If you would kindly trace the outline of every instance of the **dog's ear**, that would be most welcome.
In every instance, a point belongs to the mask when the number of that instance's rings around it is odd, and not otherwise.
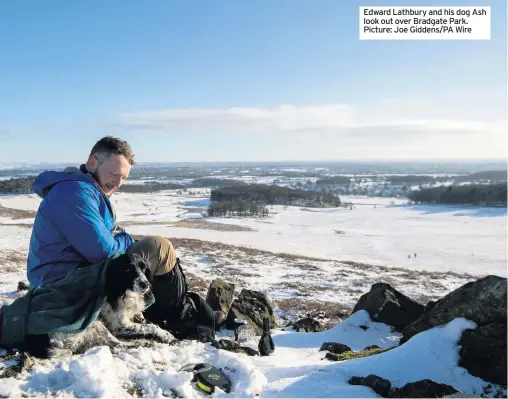
[[[148,265],[144,271],[146,277],[149,283],[152,284],[153,282],[153,274],[150,268],[149,269]]]
[[[132,260],[140,269],[145,275],[150,284],[153,282],[153,274],[150,268],[150,264],[144,258],[139,255],[134,253],[135,254],[131,254]]]

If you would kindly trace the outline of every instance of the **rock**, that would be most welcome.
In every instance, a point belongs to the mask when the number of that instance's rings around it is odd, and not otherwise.
[[[19,281],[18,284],[18,291],[25,291],[30,289],[29,285],[22,281]]]
[[[340,343],[330,342],[326,342],[324,343],[323,343],[320,349],[320,351],[327,351],[334,354],[340,354],[348,351],[352,351],[352,349],[348,346]]]
[[[372,345],[371,346],[367,346],[365,349],[364,347],[364,351],[375,349],[382,349],[378,346],[376,345]]]
[[[300,332],[319,332],[324,330],[320,322],[314,319],[310,318],[306,317],[308,318],[304,318],[297,321],[293,324],[293,329]]]
[[[234,318],[243,319],[255,329],[257,334],[261,336],[263,324],[263,318],[265,317],[269,318],[271,327],[276,329],[278,326],[276,322],[273,310],[273,306],[269,298],[261,292],[252,290],[242,289],[242,290],[238,298],[234,300],[229,311],[226,323],[228,328],[232,329],[235,325]]]
[[[402,332],[403,336],[400,342],[402,344],[418,333],[434,327],[448,323],[456,318],[461,317],[474,321],[477,325],[476,329],[464,331],[460,341],[461,346],[459,364],[472,374],[490,382],[506,385],[507,381],[506,352],[507,295],[507,279],[497,276],[490,275],[476,281],[465,284],[439,300],[417,320],[405,328]]]
[[[222,311],[226,314],[228,313],[230,308],[233,301],[234,288],[234,284],[229,283],[224,281],[220,279],[214,279],[210,284],[206,298],[206,302],[211,306],[214,311]]]
[[[461,348],[459,353],[460,355],[459,366],[463,367],[468,370],[471,374],[493,383],[505,386],[507,385],[507,338],[507,327],[505,323],[491,323],[472,330],[467,330],[463,332],[459,345]]]
[[[338,356],[335,354],[328,352],[327,352],[325,356],[325,359],[333,361],[338,361],[340,360]]]
[[[459,391],[449,385],[437,383],[428,379],[409,383],[400,388],[396,388],[392,390],[390,397],[395,398],[438,398],[458,393]]]
[[[402,330],[405,327],[419,318],[423,314],[424,306],[418,303],[396,290],[388,284],[384,283],[374,283],[369,292],[361,296],[358,302],[353,309],[353,313],[362,310],[366,310],[373,321],[381,322],[392,326],[398,330]]]
[[[259,356],[259,352],[249,347],[245,346],[241,346],[236,342],[229,340],[221,339],[223,340],[218,341],[220,348],[221,349],[232,352],[237,353],[243,353],[249,356]]]
[[[359,328],[360,328],[364,331],[368,330],[369,327],[364,325],[360,325]]]
[[[349,380],[349,384],[354,385],[362,385],[367,386],[371,388],[379,395],[386,398],[389,397],[391,388],[391,382],[375,375],[370,374],[366,377],[353,377]]]
[[[420,318],[409,325],[402,331],[403,335],[401,342],[405,342],[415,335],[421,332],[439,325],[447,324],[455,318],[462,317],[473,321],[479,325],[483,325],[491,323],[506,323],[507,280],[504,278],[496,276],[488,276],[473,282],[467,283],[439,300],[433,305],[429,311],[423,314]]]

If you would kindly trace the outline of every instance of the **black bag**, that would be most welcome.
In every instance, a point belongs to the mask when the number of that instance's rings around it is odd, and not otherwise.
[[[207,302],[197,293],[189,292],[187,282],[180,263],[180,259],[178,257],[176,264],[172,271],[162,276],[155,276],[152,284],[156,302],[145,311],[144,315],[147,320],[171,332],[178,339],[196,339],[202,342],[215,342],[215,319],[213,310]]]
[[[269,356],[275,350],[275,346],[270,333],[270,323],[269,319],[265,317],[263,320],[263,332],[258,345],[259,352],[261,356]]]

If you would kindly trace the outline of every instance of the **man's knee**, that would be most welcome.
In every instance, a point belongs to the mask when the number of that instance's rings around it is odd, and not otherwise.
[[[157,235],[147,236],[136,242],[129,250],[129,252],[139,253],[145,259],[149,260],[154,275],[161,275],[167,273],[172,270],[176,262],[176,252],[170,240],[165,237]]]

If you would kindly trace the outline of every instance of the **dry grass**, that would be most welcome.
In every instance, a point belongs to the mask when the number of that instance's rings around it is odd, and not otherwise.
[[[0,206],[0,216],[5,217],[7,217],[15,220],[20,219],[34,218],[36,214],[36,212],[34,211],[17,209],[5,207],[1,205]]]
[[[22,223],[0,223],[0,226],[20,227],[23,228],[31,229],[33,226],[33,224],[32,223],[28,224]]]
[[[203,293],[206,295],[209,286],[209,282],[208,282],[204,279],[194,274],[189,272],[185,272],[185,274],[187,281],[190,292],[191,291],[203,294]]]
[[[24,252],[10,250],[6,250],[0,253],[0,264],[8,263],[21,264],[26,264],[27,256]]]
[[[223,231],[254,231],[247,227],[240,226],[236,225],[232,225],[208,222],[204,220],[184,219],[186,220],[172,221],[125,221],[119,224],[122,226],[151,225],[164,225],[169,227],[188,228],[202,229],[206,230]]]
[[[235,279],[239,277],[251,278],[254,277],[261,277],[261,275],[256,273],[251,273],[245,270],[246,269],[242,269],[231,267],[225,267],[221,268],[217,268],[216,271],[219,274],[227,276],[232,278]]]
[[[204,220],[197,219],[197,220],[190,219],[181,220],[176,222],[171,223],[171,226],[185,228],[193,228],[209,230],[222,231],[253,231],[251,228],[235,225],[208,222]]]
[[[323,324],[326,329],[331,328],[339,323],[343,319],[352,313],[352,308],[338,303],[323,301],[310,300],[294,297],[291,298],[277,299],[273,299],[274,306],[283,313],[293,313],[295,320],[306,317],[311,317],[318,320],[325,320]]]

